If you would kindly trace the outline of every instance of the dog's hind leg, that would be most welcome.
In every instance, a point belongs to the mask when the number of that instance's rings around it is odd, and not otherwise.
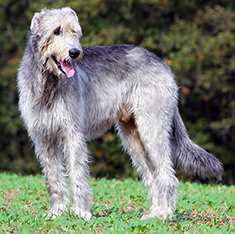
[[[170,134],[172,127],[172,119],[174,107],[177,103],[177,94],[175,84],[171,85],[161,82],[158,87],[153,87],[143,88],[140,90],[141,94],[141,98],[138,99],[138,108],[135,112],[135,120],[138,132],[144,149],[146,153],[145,160],[147,162],[148,168],[152,175],[153,179],[148,188],[150,206],[149,213],[142,217],[142,219],[146,219],[154,217],[157,217],[164,220],[169,216],[170,221],[172,219],[174,207],[175,209],[178,180],[175,175],[171,155]]]
[[[145,181],[145,185],[148,189],[153,179],[152,173],[151,172],[151,168],[153,171],[153,169],[152,165],[148,165],[148,161],[144,158],[148,156],[147,155],[144,147],[142,143],[136,126],[134,117],[130,116],[127,120],[123,121],[123,119],[118,122],[117,125],[118,134],[122,142],[123,146],[127,151],[131,157],[133,167],[137,169],[137,171],[141,176],[142,174]]]
[[[50,206],[48,214],[46,216],[54,218],[58,215],[61,215],[66,209],[67,198],[67,194],[65,178],[65,171],[63,165],[63,158],[61,150],[57,146],[53,144],[53,140],[45,139],[39,140],[38,138],[35,143],[35,149],[37,157],[42,167],[42,171],[45,177],[46,188],[48,192],[49,196],[49,202]]]
[[[121,121],[118,126],[120,135],[124,145],[128,149],[134,164],[142,174],[144,184],[147,188],[150,207],[148,214],[144,215],[141,219],[147,219],[156,217],[165,220],[169,216],[170,221],[173,215],[173,211],[175,207],[178,181],[175,175],[171,158],[170,135],[173,112],[173,106],[177,104],[177,99],[175,97],[176,90],[174,86],[169,88],[163,82],[163,87],[160,89],[153,86],[145,87],[144,88],[139,86],[136,90],[137,94],[133,99],[132,117],[123,123]]]
[[[121,139],[124,146],[130,155],[132,160],[133,166],[137,168],[138,173],[142,175],[144,184],[148,192],[148,201],[150,205],[149,213],[143,216],[142,219],[147,219],[156,217],[165,220],[169,214],[169,219],[171,219],[173,214],[173,210],[175,205],[176,196],[176,192],[178,181],[174,174],[171,163],[170,159],[167,157],[170,157],[170,151],[164,152],[167,148],[162,145],[158,145],[159,140],[153,142],[154,138],[146,136],[148,143],[142,141],[139,131],[140,131],[136,125],[134,117],[131,117],[126,123],[119,122],[117,126],[119,135]],[[149,132],[153,131],[150,125],[146,122]],[[151,146],[151,141],[154,146]],[[162,147],[165,149],[158,149]],[[140,129],[143,127],[142,125]]]
[[[90,220],[92,216],[90,212],[90,208],[92,203],[92,196],[88,180],[89,175],[88,158],[87,146],[80,131],[71,130],[66,137],[65,148],[65,155],[66,165],[68,173],[70,180],[70,196],[72,204],[72,210],[78,215],[87,220]]]

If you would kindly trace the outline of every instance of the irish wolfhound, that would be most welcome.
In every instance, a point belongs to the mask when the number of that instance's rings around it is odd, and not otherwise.
[[[119,135],[125,148],[129,152],[134,166],[142,176],[144,184],[148,191],[149,211],[142,219],[157,217],[163,220],[172,217],[176,201],[176,193],[178,182],[174,172],[174,166],[185,171],[191,170],[196,174],[205,177],[215,177],[220,181],[222,173],[222,165],[215,157],[205,151],[190,140],[178,111],[178,91],[171,69],[156,56],[142,48],[128,45],[81,47],[80,40],[82,33],[76,13],[69,8],[51,10],[43,9],[40,13],[36,13],[32,20],[27,45],[18,74],[19,108],[30,137],[34,143],[36,155],[42,166],[47,190],[50,198],[49,215],[58,215],[67,210],[67,192],[65,178],[68,174],[70,181],[70,197],[73,211],[87,220],[91,219],[90,209],[92,202],[92,197],[88,179],[89,175],[88,156],[86,141],[95,138],[115,124]]]

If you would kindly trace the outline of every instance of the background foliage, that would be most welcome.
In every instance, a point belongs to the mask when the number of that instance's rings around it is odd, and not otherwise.
[[[233,78],[235,74],[235,2],[228,0],[200,0],[196,1],[188,0],[183,1],[175,0],[91,0],[87,1],[77,0],[40,0],[36,1],[28,0],[0,0],[0,95],[0,171],[12,171],[26,174],[39,172],[39,168],[34,156],[33,150],[20,120],[17,108],[18,99],[16,89],[16,79],[17,71],[24,49],[31,19],[34,13],[45,7],[50,8],[59,8],[65,6],[70,6],[78,13],[84,36],[81,41],[83,45],[132,44],[144,47],[156,54],[171,67],[175,74],[175,78],[179,87],[180,98],[180,110],[190,135],[195,142],[213,154],[223,162],[225,170],[223,183],[234,184],[235,152],[235,83]],[[135,172],[130,167],[128,157],[123,151],[119,141],[112,130],[89,144],[92,158],[91,168],[93,176],[120,177],[135,176]]]

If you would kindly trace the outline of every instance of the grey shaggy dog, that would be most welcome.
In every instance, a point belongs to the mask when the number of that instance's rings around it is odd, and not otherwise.
[[[81,47],[80,40],[82,33],[76,13],[71,8],[64,8],[50,10],[44,9],[39,13],[35,13],[31,23],[27,46],[18,72],[19,109],[29,135],[34,144],[37,158],[41,164],[45,178],[46,187],[50,198],[50,207],[48,215],[53,216],[59,215],[67,210],[67,194],[66,175],[70,180],[70,198],[73,212],[88,220],[92,217],[90,210],[92,203],[92,196],[88,181],[89,175],[87,141],[95,138],[114,125],[125,148],[131,156],[133,165],[142,176],[144,184],[148,192],[149,211],[142,219],[157,217],[163,220],[172,219],[175,206],[178,181],[173,168],[179,168],[185,171],[191,170],[198,175],[204,177],[221,179],[223,169],[221,163],[215,157],[208,153],[190,140],[178,110],[178,90],[171,69],[156,56],[144,49],[129,45]]]

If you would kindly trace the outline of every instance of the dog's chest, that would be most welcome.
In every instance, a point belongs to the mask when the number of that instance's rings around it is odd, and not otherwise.
[[[72,120],[70,111],[72,110],[68,108],[67,109],[66,102],[62,99],[58,100],[54,100],[53,104],[48,107],[42,100],[35,100],[34,104],[28,106],[28,110],[25,111],[30,115],[27,115],[28,121],[26,121],[29,130],[38,134],[43,135],[61,135],[65,130],[68,126],[72,125],[73,120]]]

